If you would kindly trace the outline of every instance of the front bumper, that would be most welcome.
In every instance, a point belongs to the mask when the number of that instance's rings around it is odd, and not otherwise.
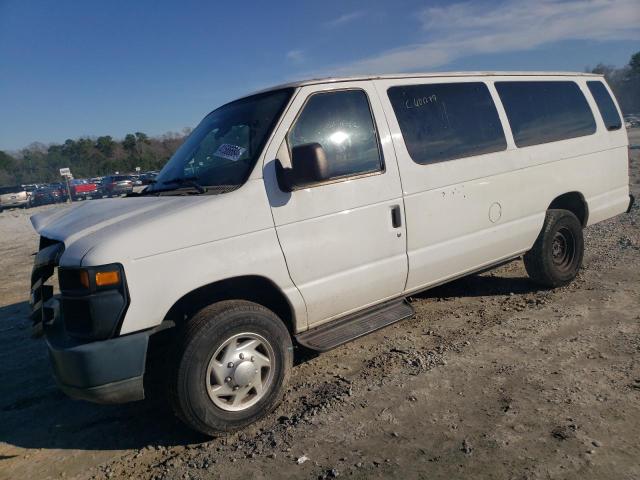
[[[144,391],[143,380],[145,369],[147,350],[150,335],[149,331],[88,343],[80,343],[68,337],[59,321],[54,320],[53,324],[45,328],[45,336],[56,381],[62,391],[71,397],[99,403],[124,403],[144,399]]]
[[[52,276],[64,249],[63,243],[41,238],[41,247],[35,258],[31,281],[31,316],[34,336],[45,335],[54,374],[59,387],[69,396],[99,403],[121,403],[144,399],[143,381],[150,331],[95,341],[79,340],[68,335],[60,312],[60,298],[53,295],[53,287],[47,284],[48,279]]]

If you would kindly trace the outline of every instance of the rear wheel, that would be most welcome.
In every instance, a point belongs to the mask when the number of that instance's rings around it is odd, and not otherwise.
[[[291,368],[293,355],[290,335],[284,324],[274,313],[262,306],[251,302],[235,300],[216,303],[201,310],[182,329],[174,354],[173,369],[170,387],[170,397],[174,411],[190,427],[205,434],[214,436],[221,433],[237,430],[265,416],[275,408],[281,399]]]
[[[582,226],[576,216],[568,210],[550,209],[547,213],[544,225],[532,249],[524,255],[524,264],[530,278],[541,285],[553,288],[568,284],[575,278],[582,264],[584,249]]]

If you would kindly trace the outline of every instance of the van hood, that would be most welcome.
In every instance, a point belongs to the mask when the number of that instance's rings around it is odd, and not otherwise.
[[[60,260],[60,266],[97,265],[139,259],[269,227],[266,215],[255,216],[250,208],[245,211],[238,209],[239,190],[220,195],[191,196],[135,197],[84,201],[80,204],[65,208],[56,208],[32,216],[31,221],[35,229],[41,236],[65,243],[65,250]]]
[[[166,206],[167,200],[174,200],[175,197],[156,198],[148,197],[133,199],[111,199],[87,201],[64,208],[52,209],[32,216],[31,221],[34,228],[39,234],[48,238],[61,241],[67,244],[73,243],[76,239],[124,220],[132,216],[150,212]]]

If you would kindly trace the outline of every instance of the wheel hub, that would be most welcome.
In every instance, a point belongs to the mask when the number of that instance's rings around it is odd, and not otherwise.
[[[274,374],[275,357],[274,350],[265,338],[255,333],[248,332],[234,335],[222,342],[210,359],[205,378],[206,387],[210,398],[217,407],[229,411],[240,411],[250,407],[262,399],[273,382]]]
[[[572,267],[575,256],[576,249],[575,244],[575,240],[570,230],[566,228],[562,228],[556,232],[553,238],[551,248],[551,254],[553,263],[561,272],[569,271]]]
[[[564,252],[566,248],[564,240],[562,237],[556,237],[554,240],[552,249],[553,255],[553,257],[557,259],[561,259],[564,254]]]
[[[243,387],[251,385],[254,381],[259,380],[260,375],[259,374],[260,370],[256,367],[253,361],[249,360],[240,361],[231,368],[232,372],[230,375],[231,380],[235,387]]]

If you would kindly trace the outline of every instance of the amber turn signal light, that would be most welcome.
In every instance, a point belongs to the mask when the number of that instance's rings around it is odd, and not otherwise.
[[[87,289],[91,288],[90,287],[88,271],[82,270],[79,273],[79,277],[81,285]]]
[[[107,271],[105,272],[97,272],[95,275],[95,282],[98,287],[114,285],[120,283],[120,276],[118,271]]]

